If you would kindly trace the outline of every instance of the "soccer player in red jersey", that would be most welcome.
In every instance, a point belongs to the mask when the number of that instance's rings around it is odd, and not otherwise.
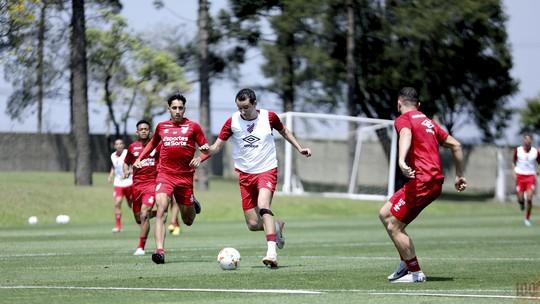
[[[262,261],[266,266],[273,268],[278,267],[276,247],[281,249],[285,243],[282,234],[284,222],[279,220],[274,220],[274,215],[271,209],[272,198],[277,184],[277,160],[274,139],[272,131],[276,130],[303,155],[307,157],[311,156],[311,150],[300,145],[294,136],[281,122],[276,113],[261,109],[257,110],[256,94],[250,89],[242,89],[237,94],[235,100],[238,110],[225,123],[216,141],[207,152],[201,148],[201,152],[212,155],[220,151],[227,140],[231,139],[233,146],[232,154],[236,170],[239,174],[239,180],[242,203],[246,223],[249,230],[254,231],[265,231],[267,243],[267,252]],[[202,160],[208,157],[203,155]]]
[[[525,210],[525,215],[524,224],[527,226],[531,226],[530,218],[532,207],[532,200],[535,192],[536,184],[536,176],[538,173],[540,161],[540,153],[536,148],[532,147],[532,136],[529,134],[523,134],[523,145],[514,149],[513,164],[516,182],[516,189],[518,202],[522,211]],[[527,199],[527,205],[525,209],[525,194]]]
[[[207,140],[199,124],[184,117],[186,100],[182,94],[174,94],[167,99],[168,109],[171,116],[170,120],[164,121],[158,124],[151,140],[134,163],[134,167],[142,168],[141,162],[161,141],[161,145],[155,191],[157,207],[155,231],[156,251],[152,256],[152,260],[157,264],[163,264],[165,260],[165,252],[164,248],[166,212],[173,196],[180,208],[180,212],[183,222],[188,226],[192,225],[197,212],[193,192],[193,178],[195,169],[191,166],[197,145],[203,150],[209,149]]]
[[[141,160],[141,168],[133,167],[133,202],[132,207],[136,221],[140,226],[139,243],[134,255],[140,256],[145,255],[145,245],[150,229],[149,219],[151,218],[151,212],[155,202],[155,182],[157,174],[156,166],[158,159],[158,153],[156,148],[148,156]],[[137,130],[136,132],[137,140],[128,147],[127,155],[124,161],[124,169],[125,175],[129,175],[129,166],[132,165],[148,143],[151,136],[151,130],[150,123],[145,120],[139,120],[136,125]]]
[[[424,282],[426,278],[419,265],[412,240],[404,229],[418,216],[421,211],[437,198],[441,193],[444,176],[442,170],[439,153],[439,146],[441,145],[451,150],[456,170],[455,189],[460,192],[466,189],[467,183],[463,175],[463,155],[461,144],[453,137],[449,135],[434,122],[417,109],[420,105],[416,89],[405,86],[400,92],[397,103],[400,115],[395,121],[395,127],[399,135],[398,163],[402,172],[409,180],[400,190],[396,192],[380,210],[379,216],[401,258],[400,266],[387,278],[392,282],[403,282],[407,283]]]
[[[121,221],[121,206],[124,196],[129,207],[131,207],[132,201],[132,180],[131,175],[125,178],[123,168],[124,160],[127,154],[127,152],[123,139],[116,139],[114,143],[115,152],[111,153],[111,159],[112,165],[108,179],[109,182],[113,182],[114,188],[113,195],[115,219],[115,226],[112,230],[113,233],[121,232],[122,228]]]

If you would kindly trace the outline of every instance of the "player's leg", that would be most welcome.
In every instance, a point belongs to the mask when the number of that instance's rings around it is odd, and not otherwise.
[[[123,198],[123,192],[121,188],[122,187],[114,187],[113,196],[114,207],[115,221],[115,225],[113,229],[112,230],[113,233],[121,232],[122,227],[121,222],[121,206]]]
[[[156,252],[152,255],[152,259],[155,263],[160,264],[164,264],[164,258],[165,252],[164,248],[165,234],[165,223],[166,219],[167,211],[170,201],[169,196],[165,193],[156,193],[156,200],[157,210],[156,215],[155,230]]]
[[[535,188],[531,187],[527,190],[526,194],[526,198],[525,215],[524,224],[527,226],[531,226],[530,218],[532,209],[532,202],[534,194],[534,189]]]
[[[134,212],[139,209],[140,220],[141,224],[140,225],[139,242],[136,250],[134,255],[145,255],[145,247],[148,236],[150,229],[150,224],[151,212],[155,203],[153,188],[146,193],[141,193],[133,197],[135,198],[133,204],[134,208]],[[136,207],[140,205],[140,209]]]
[[[170,224],[167,229],[171,234],[175,235],[179,235],[180,233],[180,226],[178,220],[178,215],[180,211],[179,206],[173,196],[173,201],[171,204]]]
[[[259,214],[262,220],[263,227],[265,232],[267,244],[267,251],[266,255],[263,259],[262,262],[269,267],[274,268],[278,267],[277,258],[277,245],[276,226],[276,222],[274,218],[274,214],[271,210],[271,202],[273,194],[269,189],[263,188],[259,190],[258,200],[258,204]]]
[[[523,182],[523,178],[524,178],[522,175],[516,174],[516,192],[518,204],[521,211],[523,211],[525,208],[525,199],[524,197],[526,188]]]
[[[183,223],[188,226],[192,225],[196,217],[196,212],[194,204],[193,188],[180,188],[176,191],[174,196],[178,204]]]
[[[394,273],[391,274],[388,278],[392,283],[406,277],[409,271],[413,273],[414,279],[410,282],[418,282],[425,281],[425,276],[421,271],[420,266],[417,260],[415,249],[412,240],[405,230],[407,224],[400,221],[391,213],[391,209],[394,204],[391,202],[387,202],[380,210],[379,215],[380,219],[402,260]]]

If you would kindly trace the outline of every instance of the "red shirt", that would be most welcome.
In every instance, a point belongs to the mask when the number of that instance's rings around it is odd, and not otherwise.
[[[133,184],[136,185],[148,183],[154,183],[156,178],[157,174],[156,166],[158,161],[158,149],[155,149],[141,161],[142,168],[133,167]],[[144,149],[145,145],[140,141],[136,141],[129,145],[127,154],[124,161],[128,165],[132,165]]]
[[[449,135],[433,121],[425,116],[421,111],[411,111],[399,116],[395,121],[395,127],[398,133],[404,128],[410,129],[412,134],[412,139],[411,146],[406,159],[407,164],[416,171],[415,175],[417,180],[424,182],[435,180],[444,179],[439,152],[439,147]]]
[[[157,147],[161,141],[161,146],[159,159],[159,163],[157,168],[158,172],[170,174],[189,173],[196,171],[188,165],[195,155],[196,145],[200,146],[207,144],[207,140],[199,124],[188,119],[184,118],[180,123],[175,123],[170,120],[158,123],[155,132],[150,143],[152,147]]]

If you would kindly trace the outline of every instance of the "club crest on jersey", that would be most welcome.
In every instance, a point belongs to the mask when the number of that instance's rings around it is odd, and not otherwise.
[[[253,124],[249,124],[247,127],[247,131],[250,133],[252,133],[255,127],[255,123],[251,123]]]
[[[182,126],[181,128],[181,132],[182,134],[186,134],[188,132],[189,128],[189,126]]]

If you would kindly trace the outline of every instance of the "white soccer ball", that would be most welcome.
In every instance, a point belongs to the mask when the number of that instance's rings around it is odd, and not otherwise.
[[[70,217],[67,215],[58,215],[56,218],[56,223],[59,224],[68,224],[70,220]]]
[[[38,218],[35,216],[30,216],[28,219],[28,224],[32,225],[36,225],[38,222]]]
[[[217,257],[217,261],[222,270],[232,270],[236,269],[240,266],[241,256],[238,250],[235,249],[230,247],[227,247],[222,249],[219,253]]]

